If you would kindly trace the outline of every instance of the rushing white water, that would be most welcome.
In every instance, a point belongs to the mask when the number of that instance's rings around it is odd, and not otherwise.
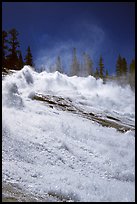
[[[57,72],[53,73],[49,73],[45,72],[39,73],[34,72],[29,66],[25,66],[22,70],[18,71],[11,75],[4,77],[2,87],[2,146],[2,177],[3,181],[17,184],[23,189],[36,195],[40,195],[44,197],[52,196],[53,200],[62,199],[74,201],[135,201],[135,142],[134,131],[128,131],[122,134],[113,128],[107,128],[74,114],[48,107],[43,102],[31,100],[34,93],[39,93],[64,97],[69,97],[75,105],[87,111],[91,111],[98,114],[109,114],[133,125],[135,121],[135,96],[129,86],[123,88],[113,83],[103,84],[102,80],[97,80],[91,76],[86,78],[78,77],[68,77]]]

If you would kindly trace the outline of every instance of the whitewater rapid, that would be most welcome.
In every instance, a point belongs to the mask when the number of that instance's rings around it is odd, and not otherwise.
[[[101,79],[97,80],[90,76],[85,78],[79,77],[69,77],[58,72],[52,73],[43,72],[38,74],[27,65],[21,70],[9,75],[5,76],[2,82],[2,180],[5,182],[19,185],[24,192],[29,192],[36,196],[39,195],[44,198],[53,201],[63,200],[87,202],[94,201],[120,201],[133,202],[135,198],[135,131],[128,131],[122,134],[113,128],[107,128],[74,114],[63,111],[47,106],[44,102],[32,100],[32,96],[36,93],[59,96],[71,99],[75,105],[87,111],[92,111],[98,114],[103,114],[107,113],[133,125],[135,122],[135,95],[128,85],[124,88],[113,83],[103,84]]]

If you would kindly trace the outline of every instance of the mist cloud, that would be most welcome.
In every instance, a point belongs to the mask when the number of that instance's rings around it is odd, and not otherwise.
[[[87,52],[91,57],[93,61],[101,54],[101,50],[105,41],[106,36],[105,32],[102,28],[97,25],[88,23],[87,22],[85,23],[77,24],[74,26],[73,24],[73,29],[71,30],[70,37],[69,36],[68,38],[69,34],[65,37],[60,37],[64,35],[62,34],[58,37],[54,36],[50,36],[47,34],[43,34],[39,40],[39,44],[40,48],[37,53],[35,64],[38,69],[42,66],[46,68],[46,70],[50,70],[50,67],[54,65],[57,56],[61,56],[62,64],[63,64],[66,71],[68,70],[71,62],[72,56],[72,50],[74,46],[77,50],[77,55],[79,59],[80,59],[83,52]]]

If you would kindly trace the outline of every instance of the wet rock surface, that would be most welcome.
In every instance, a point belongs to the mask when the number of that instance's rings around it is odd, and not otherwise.
[[[64,98],[56,96],[46,95],[35,93],[32,98],[32,100],[36,100],[41,101],[48,105],[51,108],[55,107],[54,108],[64,111],[72,112],[73,114],[77,114],[80,116],[96,122],[103,126],[115,128],[119,131],[121,132],[125,132],[131,130],[135,130],[135,127],[129,124],[124,124],[120,119],[107,115],[104,117],[103,115],[103,117],[91,112],[86,112],[79,108],[75,106],[71,100],[72,99],[66,98]]]

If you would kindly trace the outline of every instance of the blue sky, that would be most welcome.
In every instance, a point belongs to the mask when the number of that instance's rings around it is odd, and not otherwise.
[[[88,52],[92,59],[94,64],[95,69],[98,65],[98,61],[101,54],[103,58],[105,66],[111,74],[115,73],[115,66],[118,55],[120,54],[127,59],[128,65],[135,54],[135,2],[68,2],[17,2],[2,2],[2,29],[7,31],[14,27],[18,30],[21,49],[24,57],[28,45],[30,45],[32,52],[34,61],[36,66],[47,65],[54,63],[56,56],[60,55],[64,64],[67,68],[71,60],[73,47],[77,47],[77,54],[79,58],[84,51]]]

